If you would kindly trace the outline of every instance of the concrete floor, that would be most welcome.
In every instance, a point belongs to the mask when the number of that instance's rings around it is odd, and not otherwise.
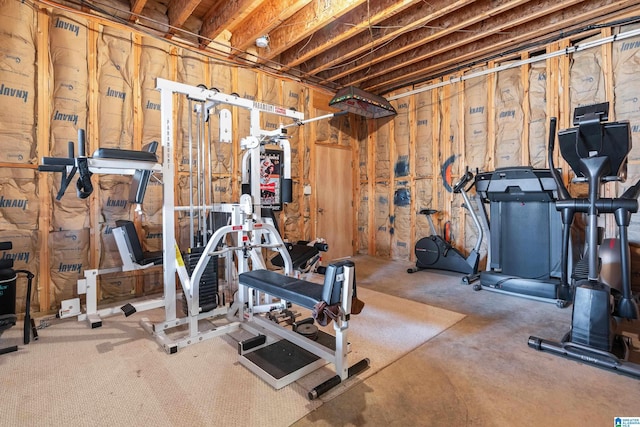
[[[410,263],[385,260],[367,256],[356,256],[355,260],[358,286],[466,314],[463,320],[402,358],[298,421],[295,426],[538,426],[614,426],[614,417],[640,417],[640,380],[531,349],[527,344],[530,334],[557,341],[568,331],[572,308],[559,309],[555,305],[487,291],[474,291],[471,286],[462,285],[459,274],[431,271],[422,271],[412,274],[405,273]],[[639,327],[636,323],[624,325],[625,334],[632,337],[635,350],[640,351]],[[633,353],[632,360],[640,360],[637,354]]]

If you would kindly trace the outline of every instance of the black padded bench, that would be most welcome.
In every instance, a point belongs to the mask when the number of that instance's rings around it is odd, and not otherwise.
[[[331,264],[327,267],[323,285],[287,276],[268,270],[255,270],[239,274],[240,283],[257,290],[262,291],[269,295],[280,298],[305,308],[313,309],[316,304],[323,300],[329,306],[341,303],[344,267],[354,267],[353,262],[347,260]]]
[[[92,193],[93,189],[91,182],[90,158],[84,157],[85,149],[85,132],[81,128],[78,132],[78,145],[79,157],[75,158],[73,142],[69,142],[68,149],[69,153],[67,158],[43,157],[38,169],[42,172],[62,172],[61,184],[56,199],[60,200],[77,171],[79,175],[77,183],[77,193],[79,198],[86,198]],[[92,159],[109,161],[114,160],[131,161],[156,164],[158,160],[156,154],[158,141],[152,141],[143,147],[142,151],[110,148],[99,148],[93,154]],[[135,170],[128,200],[134,203],[142,203],[152,170],[144,168]]]
[[[107,159],[126,160],[150,162],[155,163],[157,162],[157,157],[155,153],[158,143],[154,141],[143,148],[143,151],[109,148],[99,148],[95,150],[92,157],[94,158]]]
[[[328,249],[326,243],[317,243],[311,246],[306,243],[296,243],[298,244],[286,243],[285,242],[286,248],[291,258],[293,270],[304,272],[319,259],[321,251],[325,253]],[[284,268],[285,264],[281,254],[277,254],[270,262],[275,266]]]

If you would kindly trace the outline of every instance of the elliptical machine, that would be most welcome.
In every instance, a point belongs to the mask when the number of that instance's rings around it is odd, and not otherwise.
[[[478,269],[480,248],[483,237],[483,231],[477,215],[471,204],[470,198],[466,192],[474,183],[474,174],[467,170],[453,188],[453,194],[460,193],[464,200],[464,206],[469,212],[477,230],[478,236],[475,246],[466,257],[441,236],[437,234],[431,215],[439,211],[431,209],[423,209],[418,213],[426,215],[432,235],[420,239],[415,246],[416,266],[408,269],[407,273],[413,273],[423,269],[434,269],[451,271],[466,274],[462,279],[463,283],[468,284],[474,282],[479,278]]]
[[[576,174],[576,179],[585,181],[589,184],[588,198],[571,198],[555,167],[550,164],[561,195],[555,206],[562,214],[564,227],[562,261],[563,269],[567,269],[569,230],[575,213],[587,213],[587,235],[588,277],[575,282],[571,328],[559,343],[532,336],[527,340],[530,347],[542,351],[547,351],[600,367],[610,369],[640,379],[640,365],[628,362],[630,338],[615,334],[618,321],[638,319],[638,305],[631,292],[630,275],[630,256],[627,231],[632,213],[638,212],[638,197],[640,193],[640,180],[617,198],[599,198],[601,183],[615,180],[622,181],[626,176],[627,156],[632,147],[629,122],[608,122],[609,102],[575,108],[573,122],[576,127],[558,132],[561,154]],[[614,214],[619,231],[621,292],[605,283],[601,278],[598,244],[599,232],[597,222],[598,215],[606,213]],[[554,151],[554,138],[550,137],[549,152]],[[555,134],[555,117],[551,122],[551,132]],[[562,279],[567,280],[568,274],[564,274]]]

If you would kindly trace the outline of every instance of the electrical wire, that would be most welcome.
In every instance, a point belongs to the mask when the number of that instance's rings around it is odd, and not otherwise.
[[[87,8],[101,15],[97,16],[60,3],[55,0],[22,0],[34,6],[37,4],[87,17],[91,19],[105,19],[116,24],[122,25],[148,36],[188,50],[208,56],[218,63],[252,69],[257,69],[277,77],[286,77],[293,80],[335,91],[341,86],[314,76],[296,68],[291,68],[286,71],[282,71],[287,67],[271,59],[262,57],[252,52],[248,52],[189,31],[139,14],[135,14],[128,10],[119,9],[110,5],[105,5],[97,1],[88,2],[84,0],[69,0],[65,3],[81,8]],[[105,6],[121,13],[136,17],[154,24],[169,28],[186,36],[190,36],[207,42],[207,47],[199,48],[187,41],[181,42],[177,41],[172,38],[166,38],[162,32],[138,22],[133,22],[115,15],[97,5]],[[243,54],[252,57],[264,62],[258,63],[242,57]],[[234,60],[228,60],[217,55],[231,55]],[[220,49],[210,48],[210,44],[219,45]],[[230,48],[234,52],[230,54],[226,53]]]

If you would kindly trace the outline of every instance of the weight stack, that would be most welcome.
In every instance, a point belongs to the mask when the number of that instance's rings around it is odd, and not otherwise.
[[[218,256],[211,256],[200,279],[199,286],[199,300],[201,312],[207,312],[216,308],[219,304],[218,283]],[[183,256],[187,270],[191,276],[195,268],[203,253],[204,247],[197,247],[195,248],[190,248],[188,253]],[[183,294],[183,312],[188,314],[188,307],[186,298]]]

